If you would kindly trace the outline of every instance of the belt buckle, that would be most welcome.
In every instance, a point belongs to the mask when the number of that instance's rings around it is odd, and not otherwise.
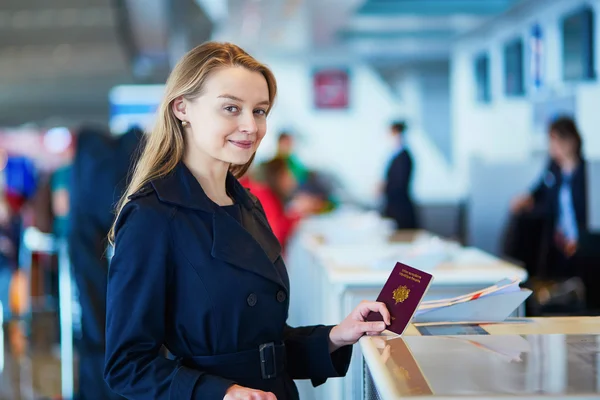
[[[275,345],[273,341],[269,343],[262,344],[259,346],[259,350],[261,365],[261,371],[263,379],[271,379],[276,377],[276,360]],[[268,360],[267,356],[269,353],[269,348],[271,354],[272,374],[267,373],[267,364]]]

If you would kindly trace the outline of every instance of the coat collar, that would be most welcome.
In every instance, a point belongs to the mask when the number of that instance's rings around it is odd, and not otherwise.
[[[226,184],[228,192],[233,198],[236,204],[243,205],[241,222],[233,218],[221,207],[208,198],[201,186],[191,172],[181,161],[172,173],[162,178],[157,179],[151,182],[160,201],[191,209],[204,211],[212,214],[213,230],[212,256],[240,268],[250,271],[283,286],[289,291],[285,271],[280,271],[275,264],[281,253],[281,245],[273,233],[265,217],[258,204],[232,174],[228,173]]]
[[[159,198],[162,202],[169,203],[183,207],[200,210],[208,212],[215,212],[221,208],[207,196],[201,186],[191,172],[183,162],[179,162],[173,171],[166,176],[156,179],[151,182]],[[233,197],[235,202],[244,206],[248,209],[252,209],[254,203],[245,189],[229,171],[226,180],[226,187],[228,192]]]

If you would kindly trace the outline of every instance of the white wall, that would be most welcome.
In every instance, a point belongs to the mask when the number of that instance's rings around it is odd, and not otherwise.
[[[600,158],[600,135],[595,132],[600,126],[600,83],[566,83],[562,82],[560,21],[564,14],[590,3],[596,8],[596,70],[600,73],[600,0],[526,0],[515,10],[494,20],[480,30],[458,41],[452,51],[450,67],[450,115],[452,156],[450,163],[432,141],[437,139],[424,130],[436,116],[427,105],[433,100],[424,81],[428,74],[417,66],[404,68],[399,74],[393,91],[368,65],[357,63],[326,63],[322,66],[344,66],[350,69],[351,95],[351,108],[344,111],[321,111],[313,108],[311,72],[322,64],[313,60],[298,63],[298,56],[291,59],[258,57],[274,70],[280,88],[278,102],[269,122],[269,133],[257,158],[264,159],[272,155],[277,131],[290,128],[304,138],[299,144],[300,157],[311,167],[323,169],[338,176],[354,197],[365,203],[376,204],[375,189],[382,177],[390,152],[387,131],[389,121],[405,117],[410,123],[408,139],[416,164],[413,192],[417,201],[423,204],[450,202],[466,197],[470,191],[469,178],[473,157],[483,162],[505,162],[527,160],[544,149],[546,136],[535,132],[533,103],[572,94],[576,101],[575,115],[584,139],[585,154],[589,158]],[[543,31],[544,48],[543,73],[544,84],[542,92],[534,93],[528,81],[529,67],[525,65],[527,92],[525,97],[507,98],[503,92],[503,48],[506,41],[521,35],[527,48],[529,41],[529,34],[534,23],[539,23]],[[480,104],[475,101],[473,58],[483,50],[490,53],[492,103]],[[434,97],[435,102],[445,100]]]
[[[277,103],[269,119],[268,133],[257,156],[258,160],[269,158],[273,153],[277,132],[282,129],[291,129],[303,138],[298,144],[299,155],[306,164],[335,174],[354,197],[362,202],[374,205],[377,201],[376,188],[383,177],[383,173],[391,151],[388,134],[389,121],[405,117],[410,123],[408,141],[416,162],[413,190],[416,200],[422,203],[441,202],[456,198],[456,186],[447,162],[423,131],[422,120],[433,116],[423,114],[421,97],[422,91],[416,71],[408,71],[397,83],[401,98],[395,95],[389,87],[369,66],[362,64],[345,65],[350,69],[350,109],[340,111],[315,110],[312,103],[312,72],[317,65],[306,63],[300,63],[296,60],[268,59],[264,60],[272,69],[278,81],[279,90]]]
[[[420,85],[422,96],[422,111],[430,118],[423,118],[422,123],[423,128],[449,163],[453,163],[453,156],[452,151],[453,147],[451,131],[450,96],[449,67],[448,60],[441,62],[437,62],[423,65],[420,69]]]
[[[472,157],[478,157],[483,160],[494,161],[526,160],[545,145],[545,135],[535,131],[533,120],[534,102],[570,95],[574,96],[576,103],[575,116],[583,137],[585,154],[589,158],[600,158],[600,82],[582,83],[566,83],[562,81],[562,46],[560,24],[564,15],[589,3],[596,9],[595,22],[595,53],[596,71],[600,72],[600,0],[540,0],[528,2],[508,15],[498,19],[481,30],[458,42],[453,51],[451,61],[451,87],[453,122],[454,148],[458,176],[464,187],[468,187],[468,166]],[[525,64],[526,96],[518,98],[508,98],[504,96],[503,65],[502,50],[506,41],[521,35],[526,48],[529,43],[529,33],[535,22],[542,26],[544,51],[543,70],[544,87],[536,94],[528,81],[530,67]],[[480,104],[475,101],[475,82],[473,60],[481,51],[487,51],[490,56],[492,100],[490,104]]]

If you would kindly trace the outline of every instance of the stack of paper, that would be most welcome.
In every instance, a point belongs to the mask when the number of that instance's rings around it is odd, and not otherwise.
[[[520,281],[517,279],[505,279],[489,287],[467,294],[450,299],[446,299],[427,301],[422,302],[416,313],[418,315],[437,309],[450,306],[457,304],[475,300],[479,298],[492,295],[496,295],[504,293],[510,293],[520,291],[519,285]]]
[[[415,314],[414,322],[465,321],[492,322],[503,321],[512,314],[531,294],[530,290],[519,288],[519,279],[505,279],[492,286],[464,295],[453,298],[422,302]]]

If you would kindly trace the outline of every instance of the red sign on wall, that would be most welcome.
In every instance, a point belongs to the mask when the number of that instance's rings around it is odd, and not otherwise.
[[[316,108],[321,109],[344,109],[348,107],[349,103],[349,82],[348,71],[341,69],[327,69],[314,72],[313,80],[314,100]]]

